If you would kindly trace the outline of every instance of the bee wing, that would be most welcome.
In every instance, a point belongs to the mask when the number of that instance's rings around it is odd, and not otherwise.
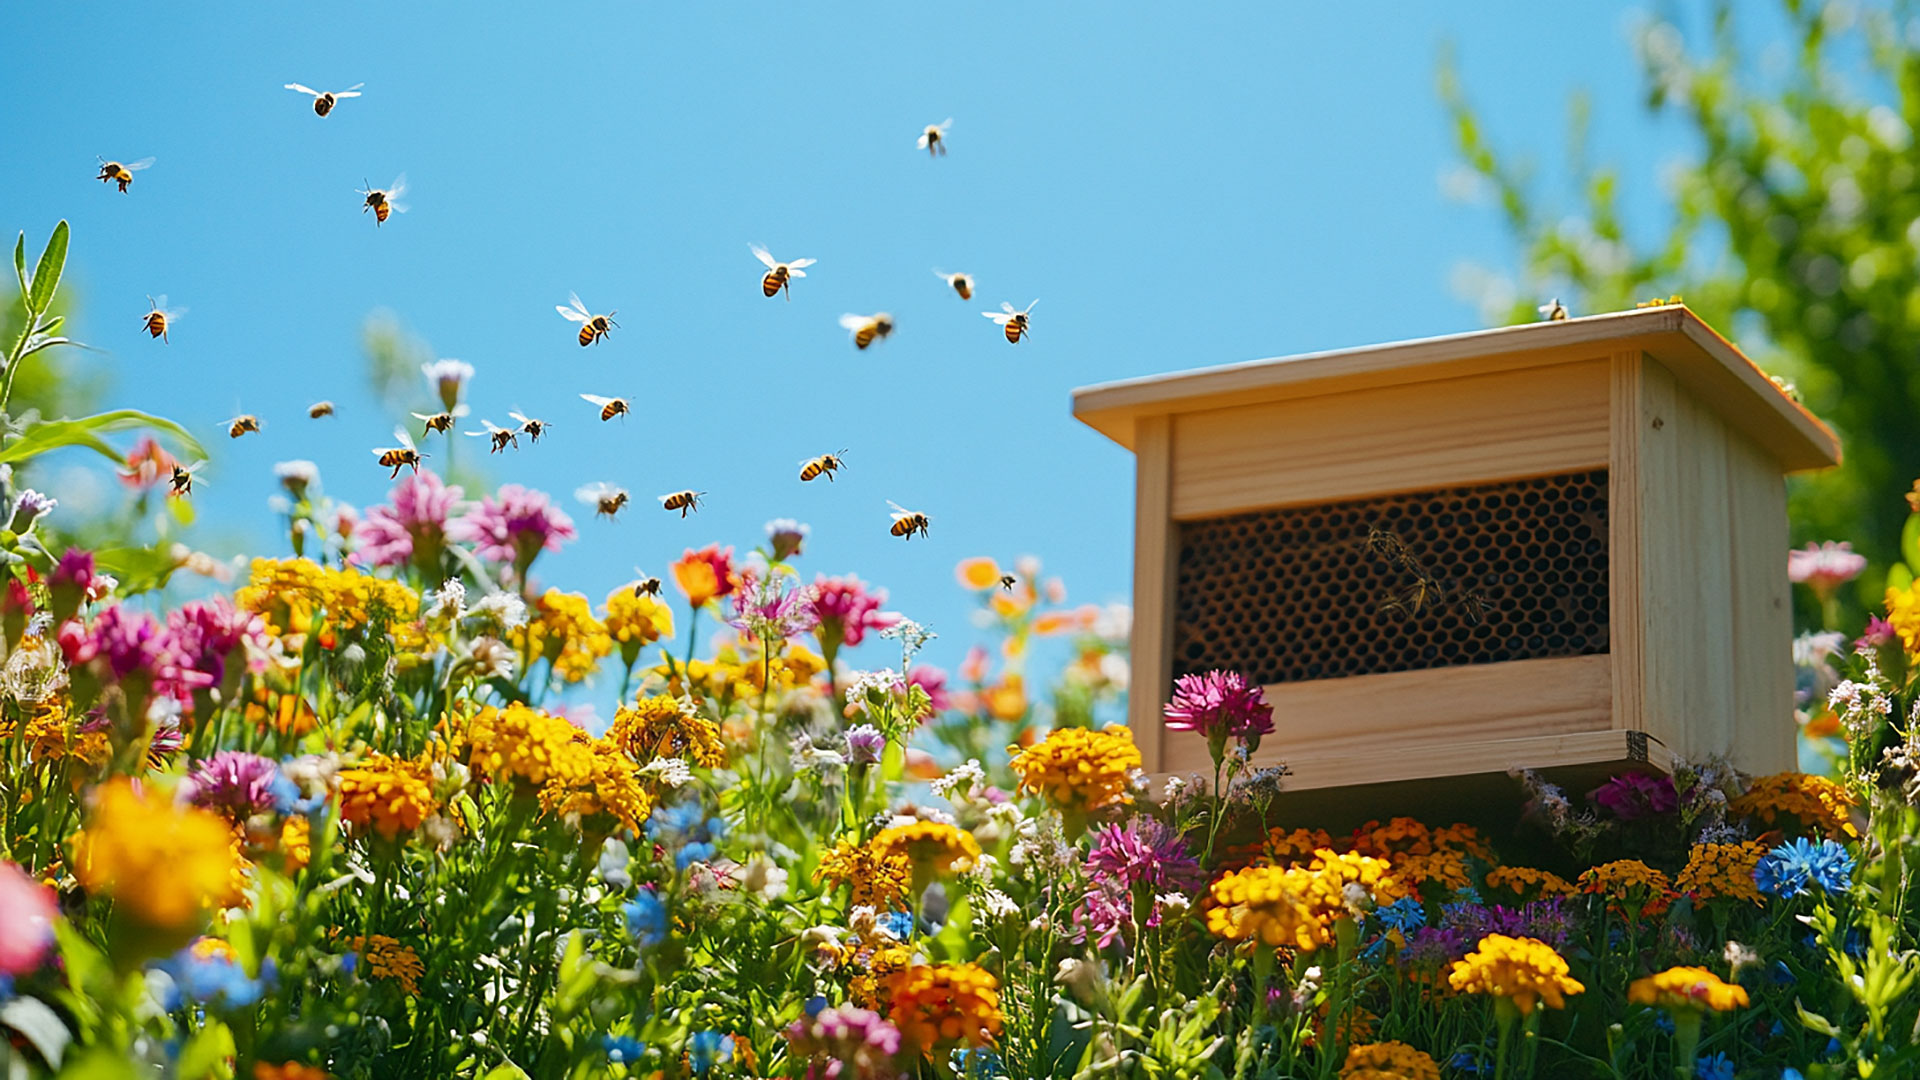
[[[451,411],[451,415],[455,417],[462,417],[468,415],[470,411],[469,406],[463,402],[455,405]]]
[[[402,173],[396,177],[391,186],[386,192],[389,203],[395,200],[406,192],[406,174]]]
[[[165,308],[163,303],[162,310],[166,317],[170,321],[177,321],[188,313],[189,308],[183,307],[171,309]]]
[[[853,331],[857,331],[873,321],[872,317],[848,313],[841,316],[839,320],[839,326]]]
[[[750,243],[749,247],[752,254],[770,270],[778,266],[777,262],[763,246]]]
[[[987,317],[998,324],[1003,326],[1011,320],[1014,314],[1010,311],[1005,313],[995,312],[982,312],[983,316]]]
[[[945,271],[935,267],[932,272],[941,279],[950,283],[956,275],[952,275]]]
[[[581,393],[579,397],[599,407],[603,408],[611,404],[618,399],[585,393]]]
[[[930,140],[929,134],[924,129],[916,141],[916,148],[921,149],[926,149]]]
[[[523,425],[530,422],[526,416],[517,410],[510,410],[509,413],[510,418]]]
[[[366,84],[364,82],[356,84],[346,90],[335,92],[336,98],[348,98],[361,96],[361,89]]]
[[[949,117],[933,127],[943,136],[951,128],[954,122],[953,118]]]
[[[556,311],[563,317],[570,321],[582,323],[589,321],[590,316],[570,308],[564,306],[556,305]]]
[[[486,429],[481,431],[466,431],[462,434],[472,437],[483,437],[490,436],[494,430],[493,425],[489,424],[484,420],[481,422],[485,425]]]
[[[576,498],[583,503],[590,505],[597,505],[603,496],[612,494],[616,489],[604,482],[594,482],[582,486],[576,490]]]
[[[1039,303],[1037,298],[1028,305],[1020,314],[1027,314]]]
[[[296,91],[314,97],[318,97],[321,93],[300,83],[289,83],[284,85],[285,89]]]
[[[138,171],[146,169],[153,165],[156,159],[151,156],[128,164],[124,167],[130,171]]]
[[[908,510],[892,500],[887,500],[887,503],[892,509],[891,517],[896,521],[906,517],[912,516],[913,512]]]
[[[409,450],[414,450],[415,448],[413,440],[409,432],[403,427],[396,427],[394,431],[395,438],[399,441],[400,446]]]
[[[157,294],[159,295],[149,297],[151,308],[156,311],[165,311],[168,299],[167,294]]]
[[[562,312],[570,319],[577,321],[589,321],[593,316],[589,308],[583,303],[575,292],[570,292],[568,297],[575,313]]]
[[[787,264],[791,272],[796,276],[806,276],[798,271],[802,268],[813,265],[818,261],[815,259],[808,258],[804,259],[796,259]]]
[[[1010,315],[1018,313],[1016,311],[1010,303],[1003,301],[1001,304],[1002,311]]]
[[[430,421],[435,418],[435,414],[423,414],[416,412],[412,412],[411,415],[417,419],[424,421]]]

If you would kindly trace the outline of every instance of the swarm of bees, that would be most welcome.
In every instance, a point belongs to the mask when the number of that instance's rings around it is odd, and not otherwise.
[[[137,161],[125,164],[119,162],[100,159],[100,171],[96,179],[104,183],[110,182],[117,183],[120,193],[127,193],[133,180],[133,173],[149,168],[156,160],[152,156]]]
[[[1368,550],[1403,576],[1412,578],[1411,583],[1395,589],[1377,603],[1376,614],[1392,614],[1411,619],[1431,610],[1450,610],[1456,612],[1467,625],[1474,626],[1485,620],[1489,609],[1485,597],[1460,583],[1442,580],[1416,557],[1396,533],[1376,527],[1370,529],[1365,541]]]
[[[366,84],[358,83],[346,90],[326,92],[317,91],[298,83],[286,83],[284,89],[300,92],[313,98],[312,107],[317,116],[324,118],[330,113],[339,100],[361,96],[360,89]]]
[[[166,308],[167,298],[164,293],[157,297],[149,296],[150,311],[143,318],[143,326],[152,338],[161,338],[164,344],[169,343],[168,333],[172,324],[186,314],[186,308],[170,309]]]

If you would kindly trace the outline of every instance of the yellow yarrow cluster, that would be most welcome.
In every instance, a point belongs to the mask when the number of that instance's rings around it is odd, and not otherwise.
[[[1802,826],[1824,832],[1829,839],[1858,838],[1858,833],[1847,812],[1854,802],[1842,786],[1826,778],[1799,773],[1781,773],[1754,780],[1744,793],[1729,803],[1728,810],[1731,815],[1758,819],[1773,827],[1781,815],[1793,818]]]
[[[350,939],[349,947],[360,954],[370,977],[396,980],[409,995],[419,994],[419,978],[424,974],[424,964],[412,948],[389,936],[374,934]]]
[[[912,865],[904,854],[878,851],[872,844],[861,844],[849,839],[841,839],[832,851],[824,853],[814,873],[814,880],[829,883],[834,887],[847,886],[851,892],[851,905],[870,906],[878,910],[894,910],[907,893]]]
[[[1439,1066],[1431,1056],[1407,1044],[1395,1041],[1350,1046],[1338,1080],[1440,1080]]]
[[[579,818],[584,833],[609,835],[617,828],[638,831],[650,815],[654,804],[652,793],[640,783],[633,760],[610,737],[593,741],[587,748],[587,771],[577,777],[554,772],[539,793],[539,802],[545,813]]]
[[[1637,860],[1619,860],[1591,868],[1581,874],[1578,884],[1583,892],[1605,896],[1610,904],[1630,913],[1650,915],[1663,911],[1675,894],[1668,875]]]
[[[517,782],[534,789],[553,783],[564,787],[585,782],[592,770],[590,741],[585,732],[565,719],[516,703],[503,709],[486,705],[474,716],[468,728],[469,766],[480,774],[504,783]]]
[[[870,846],[877,857],[884,860],[896,857],[903,858],[912,866],[942,872],[956,869],[964,873],[981,856],[981,848],[971,833],[944,822],[921,821],[890,827],[883,830],[872,839]]]
[[[887,976],[888,1018],[908,1040],[930,1055],[936,1047],[986,1046],[999,1035],[1002,1025],[997,978],[973,963],[912,965]]]
[[[670,608],[657,597],[636,593],[631,585],[624,585],[608,594],[605,600],[605,630],[612,640],[620,644],[624,654],[630,646],[637,652],[640,647],[673,634],[673,619]]]
[[[623,705],[617,712],[607,736],[637,762],[643,765],[657,758],[679,758],[697,767],[718,768],[726,764],[726,753],[717,725],[672,697],[663,696],[644,697],[631,705]]]
[[[386,625],[413,619],[418,609],[418,596],[402,582],[369,576],[356,570],[327,568],[303,558],[279,560],[258,558],[252,563],[250,582],[236,593],[236,606],[263,615],[282,633],[309,622],[315,609],[324,609],[331,624],[340,630],[354,630],[377,620]]]
[[[1567,962],[1551,947],[1538,939],[1491,934],[1481,939],[1475,951],[1453,964],[1448,977],[1450,987],[1461,992],[1486,994],[1511,1000],[1523,1015],[1530,1014],[1540,1002],[1554,1009],[1564,1008],[1564,997],[1584,992],[1584,985],[1570,977]]]
[[[1211,883],[1211,905],[1206,912],[1209,931],[1228,940],[1257,939],[1269,946],[1287,946],[1310,952],[1333,942],[1333,921],[1349,913],[1349,886],[1359,886],[1374,903],[1389,903],[1405,895],[1405,888],[1391,876],[1391,867],[1384,859],[1321,848],[1309,864],[1285,868],[1255,867],[1229,873]]]
[[[1576,886],[1550,871],[1527,867],[1508,866],[1492,868],[1486,875],[1485,884],[1490,889],[1501,889],[1511,892],[1524,902],[1556,897],[1572,897],[1578,893]]]
[[[243,867],[236,865],[235,840],[227,824],[216,815],[193,807],[176,806],[171,797],[154,789],[136,790],[131,782],[120,778],[99,787],[86,827],[74,838],[73,872],[85,890],[114,898],[116,909],[158,929],[181,930],[204,919],[215,909],[239,902],[236,881],[244,885]]]
[[[1897,635],[1909,657],[1920,662],[1920,582],[1914,582],[1904,589],[1888,588],[1885,598],[1887,612],[1886,620]]]
[[[409,760],[373,752],[353,768],[341,771],[339,775],[341,819],[356,827],[373,829],[390,840],[415,829],[438,808],[429,783],[430,765],[424,760]]]
[[[1675,880],[1677,890],[1699,900],[1726,898],[1761,904],[1765,902],[1755,884],[1754,871],[1766,853],[1765,846],[1752,840],[1736,843],[1706,843],[1693,845],[1688,863]]]
[[[1127,727],[1115,725],[1098,731],[1085,728],[1056,728],[1038,745],[1022,749],[1013,746],[1011,767],[1020,777],[1020,790],[1037,793],[1062,810],[1084,811],[1129,801],[1133,772],[1142,766],[1142,758]]]
[[[1725,1012],[1735,1008],[1745,1008],[1749,1003],[1747,992],[1740,986],[1724,982],[1710,970],[1699,967],[1674,967],[1657,974],[1636,980],[1629,985],[1628,998],[1630,1003],[1660,1007],[1672,1011],[1684,1010]]]
[[[529,658],[546,658],[555,673],[568,683],[582,682],[595,672],[600,659],[612,653],[613,641],[606,625],[595,618],[584,594],[562,592],[550,587],[534,604],[526,630]]]
[[[1463,851],[1437,849],[1429,853],[1405,855],[1392,860],[1394,876],[1414,888],[1432,881],[1450,892],[1467,888],[1471,883]]]

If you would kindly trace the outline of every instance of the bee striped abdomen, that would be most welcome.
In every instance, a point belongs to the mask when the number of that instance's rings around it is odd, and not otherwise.
[[[769,298],[775,296],[786,283],[788,279],[788,274],[785,268],[781,267],[766,273],[763,278],[763,295]]]
[[[157,311],[149,314],[146,320],[146,328],[152,337],[157,338],[161,337],[166,333],[167,327],[166,316],[162,313]]]
[[[1004,326],[1005,335],[1010,344],[1017,344],[1024,333],[1026,326],[1026,320],[1023,315],[1010,320]]]
[[[954,283],[954,287],[959,296],[964,300],[972,300],[972,290],[970,284],[964,279],[957,279]]]
[[[801,471],[799,478],[802,482],[810,481],[819,476],[825,471],[818,460],[807,462]]]
[[[589,346],[595,339],[597,335],[592,324],[584,324],[580,330],[578,336],[579,344],[583,347]]]
[[[375,216],[378,223],[383,223],[389,218],[391,211],[391,205],[387,201],[383,200],[374,205]]]
[[[854,335],[854,342],[857,348],[864,350],[872,343],[878,332],[878,323],[868,323],[860,328]]]

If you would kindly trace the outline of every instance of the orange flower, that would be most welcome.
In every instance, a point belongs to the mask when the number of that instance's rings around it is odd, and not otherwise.
[[[1023,678],[1018,674],[1008,674],[1001,683],[984,690],[984,699],[988,713],[996,719],[1006,722],[1017,721],[1026,714],[1028,707]]]
[[[955,575],[961,587],[974,590],[981,590],[999,586],[1003,573],[996,561],[989,557],[974,557],[961,560],[956,566]]]
[[[737,588],[738,580],[732,561],[732,547],[722,549],[716,544],[697,550],[687,549],[681,559],[671,564],[671,573],[677,585],[687,596],[694,607],[700,607],[715,599],[730,595]]]
[[[254,1080],[330,1080],[330,1074],[321,1068],[297,1062],[290,1061],[278,1065],[256,1061],[253,1071]]]

